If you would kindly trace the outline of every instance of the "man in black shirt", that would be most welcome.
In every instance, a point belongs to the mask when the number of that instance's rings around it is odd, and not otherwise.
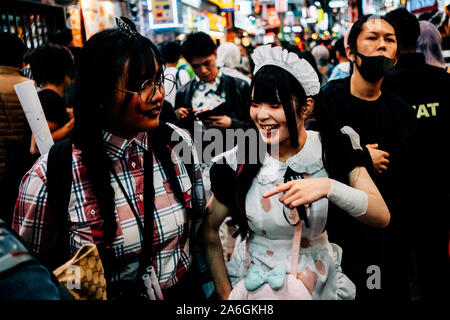
[[[348,37],[347,55],[353,65],[353,73],[350,77],[329,82],[322,90],[334,103],[329,111],[336,119],[341,129],[360,142],[366,157],[366,166],[389,208],[391,215],[390,225],[384,229],[378,230],[354,221],[343,215],[328,215],[328,230],[330,240],[343,248],[342,269],[357,286],[356,299],[409,299],[409,292],[407,274],[408,245],[406,236],[406,209],[404,192],[406,177],[403,169],[406,162],[406,141],[414,130],[415,120],[413,111],[404,101],[389,93],[381,90],[384,75],[396,63],[397,42],[394,27],[382,17],[374,16],[364,16],[354,23]]]
[[[415,181],[410,191],[410,199],[416,199],[420,201],[411,201],[410,218],[411,244],[413,248],[410,271],[413,298],[437,299],[446,297],[442,290],[446,290],[449,278],[449,265],[448,250],[449,238],[448,207],[450,188],[447,182],[450,175],[447,160],[444,154],[443,145],[449,141],[450,135],[447,127],[450,122],[449,110],[450,106],[450,98],[447,91],[450,86],[450,75],[440,68],[426,64],[422,53],[416,53],[416,45],[420,32],[419,22],[415,16],[403,8],[392,11],[385,16],[392,21],[399,34],[399,43],[400,53],[399,60],[395,68],[387,75],[383,84],[384,88],[404,99],[415,111],[418,124],[418,129],[411,141],[409,152],[409,159],[411,164],[410,171]],[[429,278],[430,266],[431,261],[435,272],[439,273],[439,277],[434,281]]]

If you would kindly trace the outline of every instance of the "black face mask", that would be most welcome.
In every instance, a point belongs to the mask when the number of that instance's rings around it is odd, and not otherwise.
[[[359,66],[355,63],[357,67],[363,78],[370,82],[376,82],[379,80],[394,67],[395,59],[390,59],[384,56],[365,56],[357,52],[356,53],[361,59],[361,66]]]

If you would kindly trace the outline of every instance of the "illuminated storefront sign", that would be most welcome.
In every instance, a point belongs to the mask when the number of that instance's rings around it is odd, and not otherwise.
[[[280,25],[280,21],[276,10],[275,7],[272,7],[268,9],[268,22],[270,27],[277,27]]]
[[[226,28],[227,24],[226,18],[213,13],[209,13],[207,14],[209,21],[209,29],[213,31],[222,31]]]
[[[234,0],[208,0],[211,2],[215,4],[223,11],[233,11],[234,7]]]
[[[107,1],[87,0],[80,0],[83,16],[86,35],[86,39],[89,39],[92,35],[101,30],[109,27],[113,27],[116,25],[115,18],[116,17],[121,15],[120,3],[116,2]]]
[[[252,14],[252,0],[236,0],[235,3],[239,8],[239,10],[235,10],[234,15],[234,26],[241,29],[245,30],[251,34],[256,34],[256,29],[257,29],[254,18],[250,20],[249,16]]]
[[[178,13],[176,0],[148,0],[148,7],[151,8],[151,12],[149,13],[150,27],[151,29],[174,28],[180,27],[178,17]]]
[[[201,5],[201,0],[181,0],[181,2],[189,6],[199,9]]]
[[[72,34],[72,44],[79,47],[83,46],[82,34],[81,29],[81,16],[80,7],[77,5],[72,5],[67,8],[69,15],[70,27]]]
[[[407,8],[412,12],[416,13],[435,10],[437,9],[437,1],[433,0],[409,0],[411,1],[407,1]]]

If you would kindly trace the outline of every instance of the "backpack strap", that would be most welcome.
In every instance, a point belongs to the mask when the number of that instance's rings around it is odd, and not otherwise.
[[[180,74],[179,76],[180,72],[180,68],[179,70],[178,68],[175,76],[175,89],[178,90],[178,89],[181,85]]]
[[[48,266],[51,271],[65,262],[70,258],[70,244],[69,235],[68,210],[71,192],[72,178],[72,142],[70,137],[53,145],[48,153],[47,170],[47,197],[48,209],[56,224],[56,234],[54,238],[54,243],[51,257]]]

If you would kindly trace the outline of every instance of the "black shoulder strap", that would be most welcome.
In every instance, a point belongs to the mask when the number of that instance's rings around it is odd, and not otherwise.
[[[159,133],[163,136],[165,137],[165,141],[169,147],[173,149],[178,143],[186,143],[184,140],[171,126],[164,122],[161,122],[159,129]],[[192,152],[190,154],[190,159],[189,163],[187,163],[183,162],[189,177],[191,181],[192,184],[194,180],[193,172],[194,162],[194,158]],[[173,132],[177,133],[178,139],[171,139]],[[185,148],[182,149],[185,150]]]
[[[178,90],[178,89],[181,85],[180,76],[179,77],[180,72],[180,68],[179,70],[178,68],[175,76],[175,87],[176,85],[175,89]]]
[[[68,208],[71,194],[72,174],[72,143],[70,137],[53,145],[48,154],[47,169],[47,197],[48,209],[56,224],[56,234],[54,239],[53,254],[49,263],[49,269],[52,270],[56,267],[67,261],[70,255],[70,246],[68,236]]]

